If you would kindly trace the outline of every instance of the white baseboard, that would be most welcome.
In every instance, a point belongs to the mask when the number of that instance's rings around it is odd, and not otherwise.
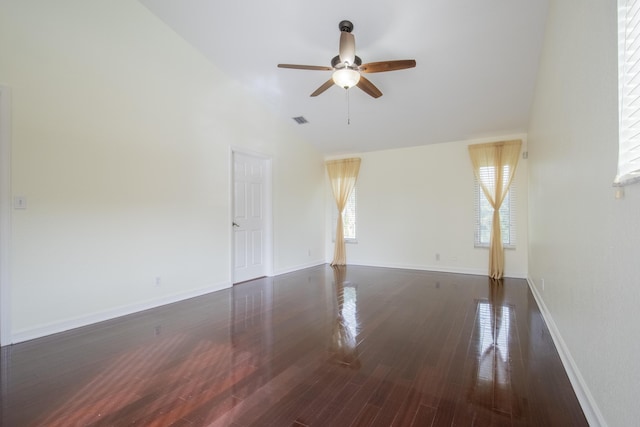
[[[146,310],[188,299],[231,287],[231,282],[223,282],[202,288],[177,294],[166,296],[143,302],[131,304],[100,312],[68,319],[18,331],[11,335],[11,344],[14,344],[81,327],[127,315]]]
[[[229,282],[224,282],[194,290],[178,294],[170,295],[147,301],[123,306],[112,309],[42,325],[31,328],[16,331],[10,335],[8,344],[14,344],[66,331],[138,312],[154,308],[228,288],[233,285]],[[316,260],[306,264],[276,271],[274,275],[284,274],[316,266],[325,264],[325,260]]]
[[[487,276],[488,274],[487,269],[466,268],[456,267],[445,267],[433,265],[412,265],[368,263],[355,262],[351,263],[347,263],[351,265],[358,265],[372,267],[376,267],[398,269],[404,269],[424,271],[428,271],[459,274]],[[527,279],[527,274],[523,273],[511,273],[504,276],[508,278]]]
[[[308,268],[317,267],[315,266],[323,265],[327,263],[325,260],[314,260],[316,261],[311,261],[311,262],[288,268],[275,270],[273,276],[277,276],[280,275],[294,272]]]
[[[607,427],[607,424],[577,366],[573,358],[552,317],[536,287],[533,279],[527,277],[528,284],[541,312],[568,376],[587,420],[591,427]]]

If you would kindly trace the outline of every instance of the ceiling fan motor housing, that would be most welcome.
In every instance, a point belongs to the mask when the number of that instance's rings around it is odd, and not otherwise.
[[[344,20],[339,23],[339,29],[342,33],[343,32],[351,33],[354,27],[352,22],[347,20]]]

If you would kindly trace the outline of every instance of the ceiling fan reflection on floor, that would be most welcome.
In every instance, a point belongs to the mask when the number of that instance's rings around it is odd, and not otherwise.
[[[307,70],[333,71],[332,78],[326,82],[313,92],[310,96],[314,97],[322,93],[335,84],[346,89],[356,86],[374,98],[382,97],[382,92],[370,81],[360,74],[363,73],[372,73],[392,71],[416,67],[416,61],[412,59],[406,60],[398,60],[375,62],[363,64],[361,58],[355,55],[355,36],[351,33],[354,27],[351,21],[344,20],[339,23],[340,34],[339,55],[331,59],[331,67],[327,66],[300,65],[294,64],[278,64],[278,68],[285,68]]]

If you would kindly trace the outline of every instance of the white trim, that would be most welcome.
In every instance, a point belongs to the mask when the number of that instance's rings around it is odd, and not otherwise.
[[[233,223],[234,208],[233,204],[234,168],[233,159],[234,147],[230,146],[228,156],[228,195],[227,193],[228,198],[227,202],[228,208],[228,217],[227,221],[228,229],[228,237],[229,259],[228,274],[229,282],[233,284],[234,270],[234,243],[233,226],[228,226]]]
[[[616,177],[616,179],[613,184],[613,187],[622,187],[638,183],[640,183],[640,175],[637,171],[636,173],[632,173],[624,176],[618,177]]]
[[[445,268],[434,266],[400,265],[400,264],[368,263],[350,262],[346,265],[381,268],[399,269],[445,273],[484,276],[488,277],[486,269],[454,268]],[[322,261],[316,261],[293,267],[276,271],[274,275],[286,274],[300,270],[326,264],[330,264],[331,260],[326,260]],[[527,274],[521,273],[516,273],[503,276],[506,278],[527,280]]]
[[[265,244],[266,276],[274,276],[274,257],[273,220],[273,164],[272,159],[270,157],[265,158],[266,162],[265,199],[265,221],[267,229],[265,239]]]
[[[10,98],[11,94],[9,87],[0,84],[0,346],[11,344],[11,291],[10,276],[11,220],[11,137]]]
[[[58,333],[112,319],[167,305],[192,298],[197,297],[221,290],[231,288],[231,282],[222,282],[202,288],[162,297],[143,302],[126,305],[111,309],[83,316],[76,317],[50,323],[14,332],[12,339],[12,343],[16,343],[38,338]]]
[[[264,160],[266,169],[265,178],[265,198],[264,202],[265,214],[265,240],[264,251],[266,275],[270,277],[274,275],[273,259],[274,261],[273,248],[273,174],[272,158],[265,154],[239,147],[233,146],[229,146],[229,174],[228,203],[229,209],[228,224],[232,224],[233,220],[233,193],[234,175],[233,154],[237,153],[258,158]],[[233,283],[234,279],[234,254],[233,227],[229,226],[229,246],[230,250],[229,257],[229,274],[230,282]]]
[[[375,263],[362,263],[355,261],[357,262],[349,262],[348,265],[356,265],[369,267],[373,267],[397,269],[401,269],[436,272],[443,273],[449,273],[469,275],[486,276],[488,278],[487,269],[468,268],[446,267],[427,265],[397,264]],[[517,273],[511,273],[505,274],[504,278],[523,279],[527,279],[527,273],[515,272]]]
[[[316,267],[322,265],[329,264],[324,260],[318,260],[296,266],[284,269],[280,269],[274,272],[272,276],[276,276],[286,274],[302,270],[307,268],[311,268]]]
[[[606,427],[607,423],[598,407],[596,402],[578,368],[551,314],[547,308],[531,277],[527,277],[527,281],[549,331],[574,390],[587,420],[591,427]]]
[[[639,124],[640,118],[640,109],[638,105],[639,96],[638,91],[639,86],[638,79],[640,75],[640,67],[637,56],[640,51],[640,1],[634,0],[617,0],[618,24],[618,115],[619,121],[618,126],[619,134],[617,175],[614,180],[614,185],[619,186],[629,185],[638,181],[637,179],[640,175],[640,128]]]

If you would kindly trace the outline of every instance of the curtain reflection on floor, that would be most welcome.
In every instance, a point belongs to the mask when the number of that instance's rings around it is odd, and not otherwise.
[[[588,426],[537,305],[524,279],[489,282],[481,276],[354,266],[334,268],[325,265],[249,282],[233,288],[50,337],[3,348],[0,352],[0,424],[10,426],[68,426],[181,425],[217,427],[238,426],[352,426],[356,425],[515,426]]]
[[[475,355],[473,380],[469,392],[469,400],[490,410],[494,413],[518,417],[518,399],[514,399],[514,394],[511,382],[511,362],[509,346],[513,311],[511,307],[504,302],[504,286],[501,279],[494,279],[488,278],[488,300],[481,300],[477,302],[476,323],[471,345],[476,345],[476,349],[470,348],[471,355]]]
[[[353,369],[358,369],[360,366],[357,347],[357,333],[358,329],[357,318],[357,289],[355,285],[346,281],[347,266],[333,266],[335,295],[334,306],[335,306],[334,313],[335,318],[330,346],[330,352],[332,361],[348,366]]]

